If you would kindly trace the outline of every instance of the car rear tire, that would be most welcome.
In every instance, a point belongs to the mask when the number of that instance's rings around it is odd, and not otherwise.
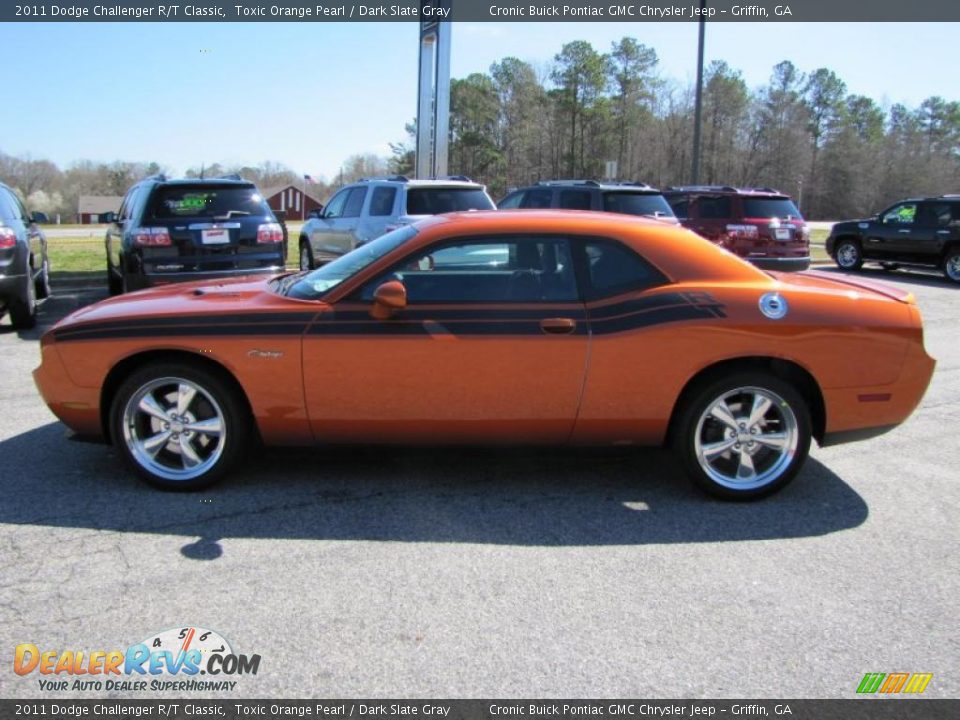
[[[946,277],[955,283],[960,283],[960,248],[954,248],[949,251],[944,259],[943,270]]]
[[[110,407],[111,438],[131,468],[150,484],[165,490],[195,490],[207,487],[217,481],[238,461],[249,438],[249,414],[237,391],[218,373],[186,363],[155,363],[137,370],[122,383]]]
[[[811,424],[809,410],[801,395],[788,383],[768,373],[734,373],[696,388],[680,412],[674,438],[674,450],[689,477],[708,494],[727,500],[754,500],[779,491],[793,479],[806,459],[811,439]]]
[[[11,299],[8,307],[11,323],[14,329],[25,330],[35,328],[37,320],[37,298],[36,285],[32,278],[28,278],[25,284],[24,296]]]
[[[841,269],[849,271],[855,271],[861,268],[863,261],[861,249],[858,243],[852,240],[842,240],[836,246],[834,252],[834,258],[836,263]]]
[[[899,270],[900,266],[898,263],[888,262],[881,262],[880,264],[883,270],[887,272],[893,272]]]
[[[36,295],[38,299],[47,299],[51,294],[49,271],[49,260],[44,260],[41,271],[36,281]]]
[[[123,291],[123,282],[122,277],[118,276],[113,270],[111,265],[108,260],[107,265],[107,277],[108,291],[111,296],[120,295]]]
[[[299,264],[301,272],[311,270],[315,267],[310,246],[306,240],[301,239],[299,251]]]

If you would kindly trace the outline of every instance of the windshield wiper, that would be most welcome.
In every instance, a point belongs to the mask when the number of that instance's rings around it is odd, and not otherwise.
[[[242,216],[248,216],[252,214],[248,211],[236,210],[230,210],[224,215],[214,217],[215,220],[228,220],[235,215]]]

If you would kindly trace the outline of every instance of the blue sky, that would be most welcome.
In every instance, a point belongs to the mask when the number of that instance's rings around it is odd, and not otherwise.
[[[203,162],[256,164],[267,159],[282,162],[300,173],[333,177],[345,157],[360,152],[388,153],[388,142],[404,140],[404,124],[414,117],[416,105],[417,23],[266,23],[93,24],[89,23],[0,24],[0,67],[5,68],[4,109],[0,114],[0,152],[51,159],[63,167],[76,159],[156,161],[178,173]],[[825,65],[838,73],[852,92],[868,95],[884,105],[900,101],[914,107],[931,94],[960,100],[955,71],[958,24],[779,24],[715,23],[707,26],[706,59],[723,59],[742,72],[750,87],[764,85],[775,63],[788,58],[805,72]],[[452,70],[454,78],[489,69],[490,64],[510,54],[544,67],[565,42],[583,38],[605,52],[615,40],[628,34],[658,51],[662,76],[687,83],[695,77],[696,23],[456,23],[453,28]]]

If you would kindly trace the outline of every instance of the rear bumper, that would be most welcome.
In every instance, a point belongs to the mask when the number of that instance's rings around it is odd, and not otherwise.
[[[803,256],[801,257],[749,257],[744,258],[761,269],[785,271],[791,272],[796,271],[801,271],[809,269],[811,262],[810,256]]]
[[[254,269],[247,268],[243,269],[173,273],[146,273],[128,276],[128,289],[133,290],[175,283],[237,278],[247,276],[274,275],[284,272],[285,268],[280,265]]]

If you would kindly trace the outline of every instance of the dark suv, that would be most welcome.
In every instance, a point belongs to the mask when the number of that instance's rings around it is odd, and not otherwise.
[[[285,248],[283,228],[253,183],[234,176],[221,178],[170,180],[161,175],[145,179],[132,187],[125,196],[117,216],[108,218],[110,225],[106,234],[107,276],[111,294],[162,284],[209,278],[224,278],[259,273],[273,274],[283,270],[285,263]]]
[[[676,223],[675,215],[659,190],[643,183],[633,182],[607,182],[592,180],[557,180],[539,182],[535,185],[510,192],[498,204],[498,209],[538,209],[553,208],[579,210],[601,211],[650,217]]]
[[[664,194],[682,225],[763,269],[795,271],[807,269],[810,265],[809,230],[799,211],[789,196],[770,188],[736,188],[729,186],[686,186],[667,188]]]
[[[28,214],[18,197],[8,186],[0,182],[0,316],[8,312],[13,327],[17,329],[31,329],[36,323],[37,299],[46,297],[50,294],[49,277],[49,267],[46,238],[37,225],[44,219],[40,213]]]
[[[903,200],[888,208],[873,218],[841,222],[834,225],[826,241],[826,250],[840,268],[850,271],[858,270],[865,261],[879,262],[885,269],[894,270],[902,264],[939,267],[949,280],[960,283],[960,194],[943,196]]]

